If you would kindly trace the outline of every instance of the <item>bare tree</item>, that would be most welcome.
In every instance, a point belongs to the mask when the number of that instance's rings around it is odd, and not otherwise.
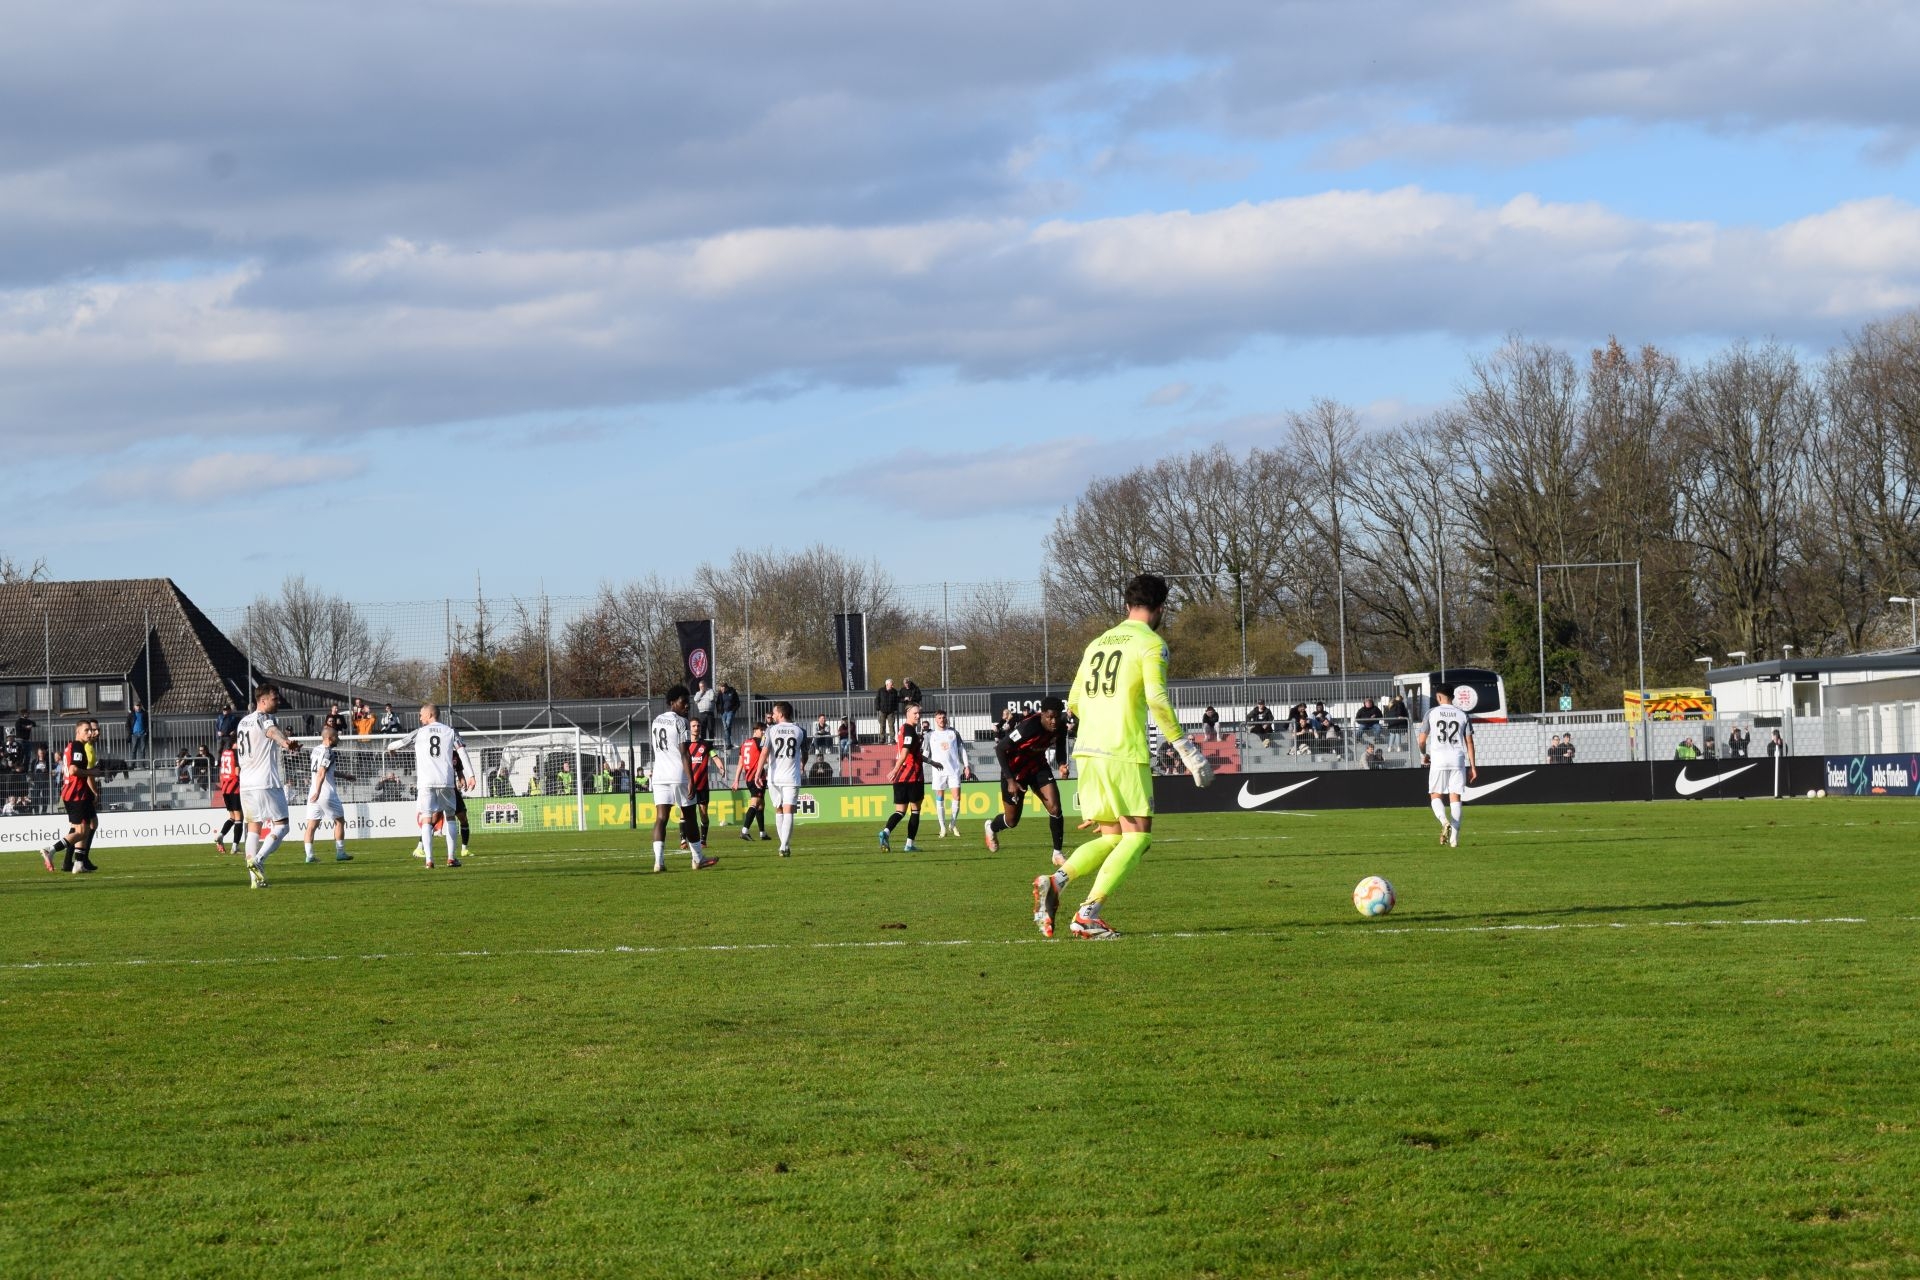
[[[49,579],[49,572],[44,558],[37,558],[30,564],[16,559],[10,555],[0,553],[0,585],[19,585]]]
[[[278,595],[257,597],[247,611],[247,644],[255,664],[277,674],[357,684],[375,684],[396,658],[390,630],[375,632],[351,602],[307,582],[302,574],[287,576]]]

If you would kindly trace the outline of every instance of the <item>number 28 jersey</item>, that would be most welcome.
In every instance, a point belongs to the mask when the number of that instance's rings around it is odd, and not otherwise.
[[[1467,745],[1472,733],[1470,720],[1466,713],[1451,705],[1435,705],[1427,714],[1421,730],[1426,736],[1426,751],[1434,766],[1459,769],[1467,768]]]
[[[766,734],[767,770],[767,782],[769,786],[798,787],[803,784],[803,732],[797,724],[781,722],[770,727]]]

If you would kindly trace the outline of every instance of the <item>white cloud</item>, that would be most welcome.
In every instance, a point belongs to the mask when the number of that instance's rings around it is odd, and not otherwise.
[[[95,480],[104,491],[115,498],[197,503],[221,500],[235,500],[274,491],[296,489],[354,479],[367,471],[367,460],[360,456],[253,452],[222,452],[178,462],[121,465],[103,469]]]
[[[63,425],[55,439],[90,448],[170,436],[325,435],[666,401],[707,393],[889,383],[922,369],[953,369],[974,378],[1077,374],[1217,355],[1260,335],[1306,339],[1450,332],[1475,340],[1517,328],[1542,337],[1758,335],[1830,341],[1845,327],[1920,302],[1920,207],[1892,198],[1855,201],[1773,228],[1644,221],[1601,206],[1518,196],[1499,204],[1409,187],[1079,221],[966,220],[880,227],[748,232],[632,249],[464,253],[447,244],[398,241],[312,263],[286,275],[264,260],[208,276],[0,291],[0,378],[9,401],[0,436]]]

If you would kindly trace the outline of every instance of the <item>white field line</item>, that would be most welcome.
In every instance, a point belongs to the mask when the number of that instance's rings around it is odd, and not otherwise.
[[[0,972],[151,967],[231,967],[257,965],[432,960],[646,956],[755,952],[854,951],[923,948],[987,948],[1041,944],[1047,940],[1037,937],[999,939],[826,941],[810,943],[756,943],[580,948],[478,949],[446,951],[314,954],[239,957],[90,960],[23,962],[0,965]],[[1753,926],[1794,927],[1868,924],[1869,919],[1857,917],[1716,919],[1645,922],[1582,922],[1472,926],[1359,927],[1339,930],[1338,937],[1430,934],[1493,934]],[[1128,934],[1125,939],[1138,943],[1192,940],[1271,939],[1311,934],[1329,936],[1328,929],[1301,930],[1221,930]],[[1903,916],[1892,919],[1909,923],[1920,917]]]

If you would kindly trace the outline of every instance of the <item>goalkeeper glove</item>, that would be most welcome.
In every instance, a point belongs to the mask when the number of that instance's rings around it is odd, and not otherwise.
[[[1191,738],[1184,738],[1173,744],[1175,750],[1197,787],[1204,788],[1209,785],[1213,778],[1213,770],[1211,764],[1197,745]]]

